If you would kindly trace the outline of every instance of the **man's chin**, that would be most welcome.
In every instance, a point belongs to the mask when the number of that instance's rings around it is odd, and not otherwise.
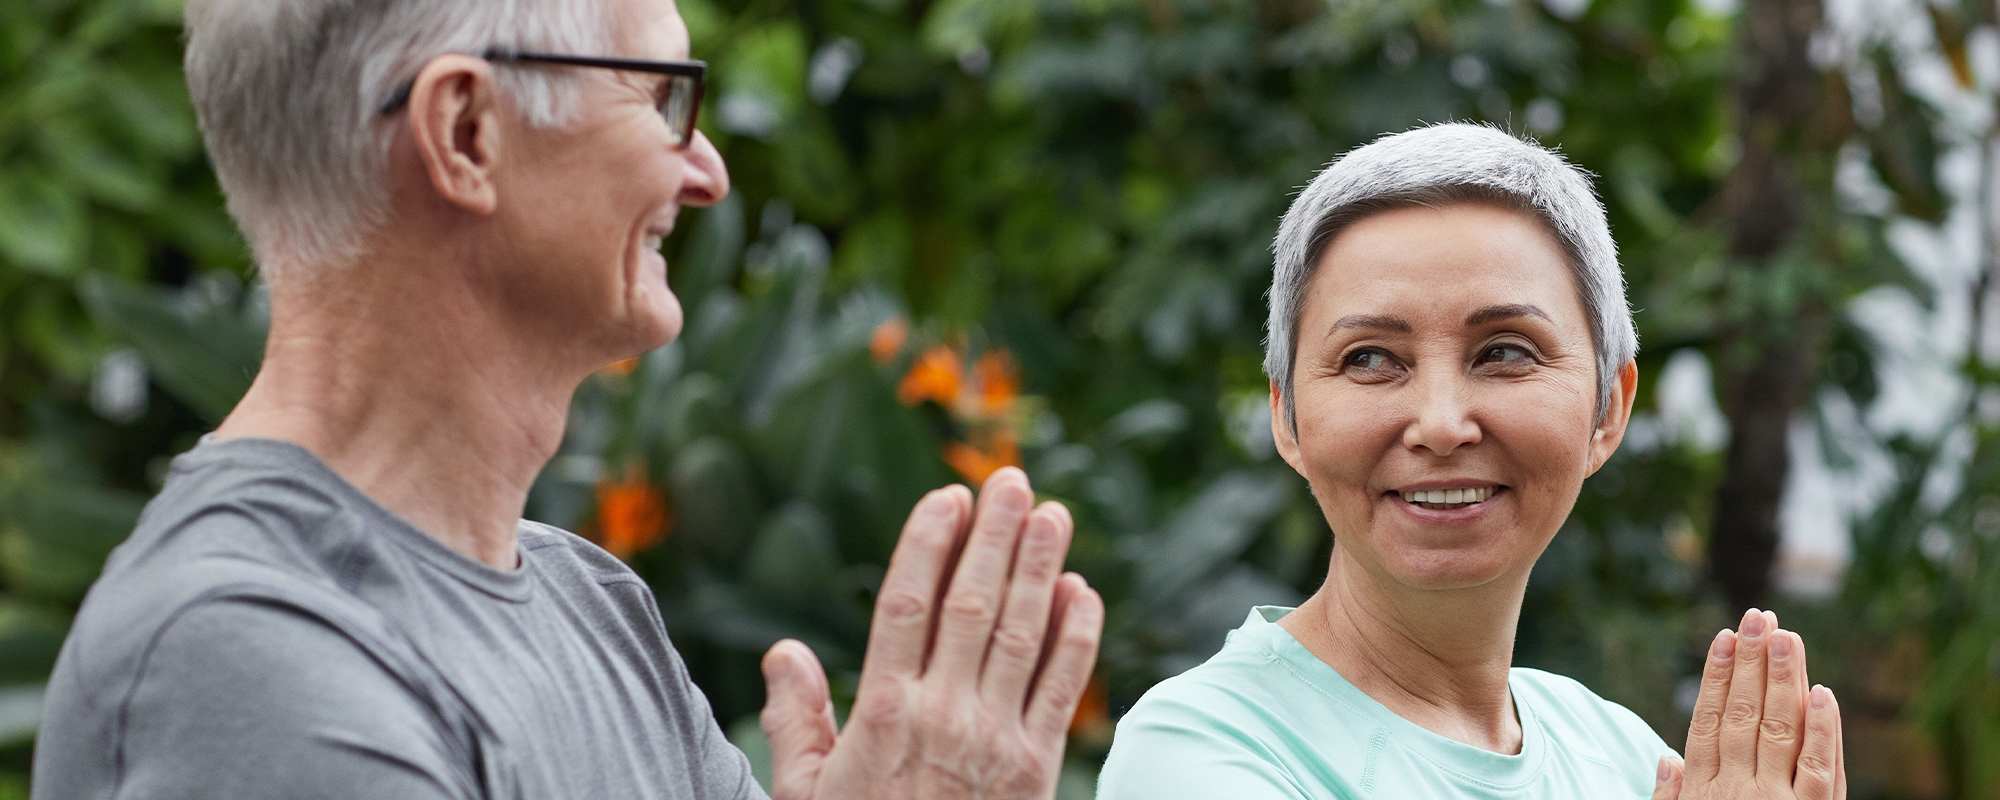
[[[637,335],[646,352],[668,344],[679,336],[684,326],[684,312],[676,297],[669,293],[662,304],[634,317],[641,321]]]

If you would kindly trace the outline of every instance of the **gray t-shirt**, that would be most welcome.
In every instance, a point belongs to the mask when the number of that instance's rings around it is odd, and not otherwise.
[[[728,743],[669,641],[649,587],[620,561],[573,534],[524,520],[519,527],[520,569],[502,572],[453,551],[372,501],[300,446],[271,440],[239,439],[202,445],[175,459],[171,476],[86,598],[50,681],[32,778],[35,798],[252,798],[765,798],[743,754]]]

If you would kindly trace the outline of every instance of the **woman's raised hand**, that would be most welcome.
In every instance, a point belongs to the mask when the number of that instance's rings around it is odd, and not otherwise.
[[[1660,761],[1654,800],[1731,800],[1744,799],[1844,800],[1847,794],[1839,706],[1831,691],[1821,685],[1808,688],[1804,645],[1798,634],[1778,628],[1774,613],[1752,609],[1745,616],[1738,631],[1722,630],[1711,644],[1687,742],[1685,763],[1670,758]]]

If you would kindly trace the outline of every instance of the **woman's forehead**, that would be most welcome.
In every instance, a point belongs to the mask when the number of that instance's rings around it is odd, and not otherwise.
[[[1357,221],[1342,231],[1322,252],[1310,286],[1303,316],[1324,326],[1351,316],[1391,316],[1415,324],[1419,319],[1456,326],[1478,316],[1479,309],[1531,306],[1556,325],[1584,325],[1584,313],[1573,273],[1564,250],[1539,220],[1527,213],[1485,204],[1464,203],[1438,207],[1414,206],[1383,211]]]

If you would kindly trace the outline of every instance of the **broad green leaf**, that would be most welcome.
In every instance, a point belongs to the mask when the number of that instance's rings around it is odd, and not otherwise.
[[[263,324],[228,303],[204,307],[192,302],[187,294],[93,279],[84,282],[82,295],[100,325],[114,331],[142,353],[158,382],[212,423],[219,423],[247,390],[261,361],[265,333]]]
[[[1295,488],[1297,478],[1289,473],[1236,471],[1220,475],[1170,518],[1137,561],[1137,597],[1143,604],[1165,603],[1204,576],[1238,556],[1265,523],[1281,510]]]

